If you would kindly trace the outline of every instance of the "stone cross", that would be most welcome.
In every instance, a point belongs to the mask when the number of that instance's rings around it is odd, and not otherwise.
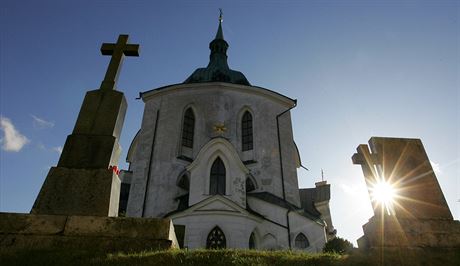
[[[129,56],[139,56],[139,44],[127,44],[129,35],[119,35],[117,43],[103,43],[101,47],[101,53],[104,55],[112,55],[105,77],[101,85],[100,90],[115,90],[115,85],[117,81],[119,72],[123,61],[124,55]]]

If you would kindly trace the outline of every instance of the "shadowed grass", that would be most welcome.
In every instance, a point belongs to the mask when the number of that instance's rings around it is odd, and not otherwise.
[[[340,255],[331,253],[319,254],[313,254],[289,251],[264,251],[231,249],[215,250],[196,250],[190,251],[184,250],[148,251],[132,253],[121,253],[109,254],[100,252],[61,250],[23,250],[14,252],[8,251],[0,251],[0,265],[84,265],[152,265],[165,266],[188,265],[212,266],[223,265],[296,266],[307,266],[311,265],[320,266],[326,265],[353,266],[381,265],[382,260],[377,252],[360,252],[356,250],[349,255]],[[386,253],[383,265],[460,265],[460,253],[458,249],[451,250],[435,249],[428,250],[395,250]]]
[[[205,266],[218,265],[286,265],[294,266],[299,265],[330,265],[335,261],[339,260],[340,256],[333,254],[320,254],[316,255],[305,253],[286,251],[268,251],[240,250],[226,249],[224,250],[202,250],[186,251],[182,250],[166,251],[148,252],[141,254],[117,254],[108,256],[103,262],[107,265],[126,265],[126,263],[139,262],[146,262],[146,265],[201,265]]]
[[[164,266],[187,265],[213,266],[220,265],[265,265],[269,266],[278,265],[287,265],[291,266],[304,265],[341,265],[337,263],[341,260],[341,256],[334,254],[315,254],[287,251],[266,251],[244,250],[225,249],[223,250],[195,250],[191,251],[185,250],[148,251],[133,253],[124,253],[108,254],[85,251],[53,250],[24,250],[13,252],[0,252],[0,265],[106,265],[159,265]]]

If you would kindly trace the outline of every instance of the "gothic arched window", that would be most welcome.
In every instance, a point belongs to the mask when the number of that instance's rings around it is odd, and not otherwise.
[[[188,108],[185,113],[184,115],[182,131],[182,146],[193,148],[194,127],[195,123],[195,117],[192,109]]]
[[[249,249],[254,249],[256,248],[255,241],[255,237],[254,233],[251,233],[249,240]]]
[[[252,116],[250,112],[246,111],[243,116],[242,119],[241,130],[242,128],[242,149],[243,151],[252,150],[253,148],[253,131],[252,120]]]
[[[305,249],[309,246],[309,242],[307,238],[303,233],[300,233],[296,236],[295,241],[295,247],[298,249]]]
[[[226,248],[226,239],[224,234],[221,229],[217,226],[213,228],[208,235],[206,244],[206,248],[209,249],[217,249]]]
[[[225,195],[226,179],[226,170],[224,165],[221,159],[218,157],[214,162],[212,165],[210,175],[210,187],[209,194],[214,195],[218,194],[223,195]]]

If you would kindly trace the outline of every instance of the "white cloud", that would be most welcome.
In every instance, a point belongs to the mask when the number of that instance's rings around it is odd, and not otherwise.
[[[34,115],[31,115],[31,116],[33,119],[33,125],[36,127],[41,129],[50,128],[54,127],[54,122],[48,121],[47,121],[44,119],[38,117]]]
[[[441,174],[442,172],[440,166],[441,165],[435,162],[431,161],[430,162],[434,172],[436,173],[434,174]]]
[[[62,153],[63,147],[61,146],[56,146],[58,147],[53,147],[52,150],[60,154]]]
[[[0,117],[0,129],[3,130],[4,134],[4,138],[2,138],[1,142],[2,146],[1,148],[6,151],[12,151],[17,152],[21,150],[25,144],[29,143],[30,142],[27,137],[26,137],[16,130],[10,119],[9,119],[5,117]]]

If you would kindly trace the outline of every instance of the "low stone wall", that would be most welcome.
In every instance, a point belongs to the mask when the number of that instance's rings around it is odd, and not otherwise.
[[[61,248],[68,248],[114,252],[121,251],[125,252],[158,249],[166,249],[178,247],[173,225],[170,219],[138,218],[126,218],[83,216],[39,215],[11,213],[0,213],[0,249],[5,250],[32,249]]]
[[[393,216],[384,216],[384,219],[378,218],[374,216],[363,226],[364,236],[357,240],[359,248],[380,247],[425,247],[448,248],[460,248],[460,221],[445,219],[416,219],[400,218]]]

